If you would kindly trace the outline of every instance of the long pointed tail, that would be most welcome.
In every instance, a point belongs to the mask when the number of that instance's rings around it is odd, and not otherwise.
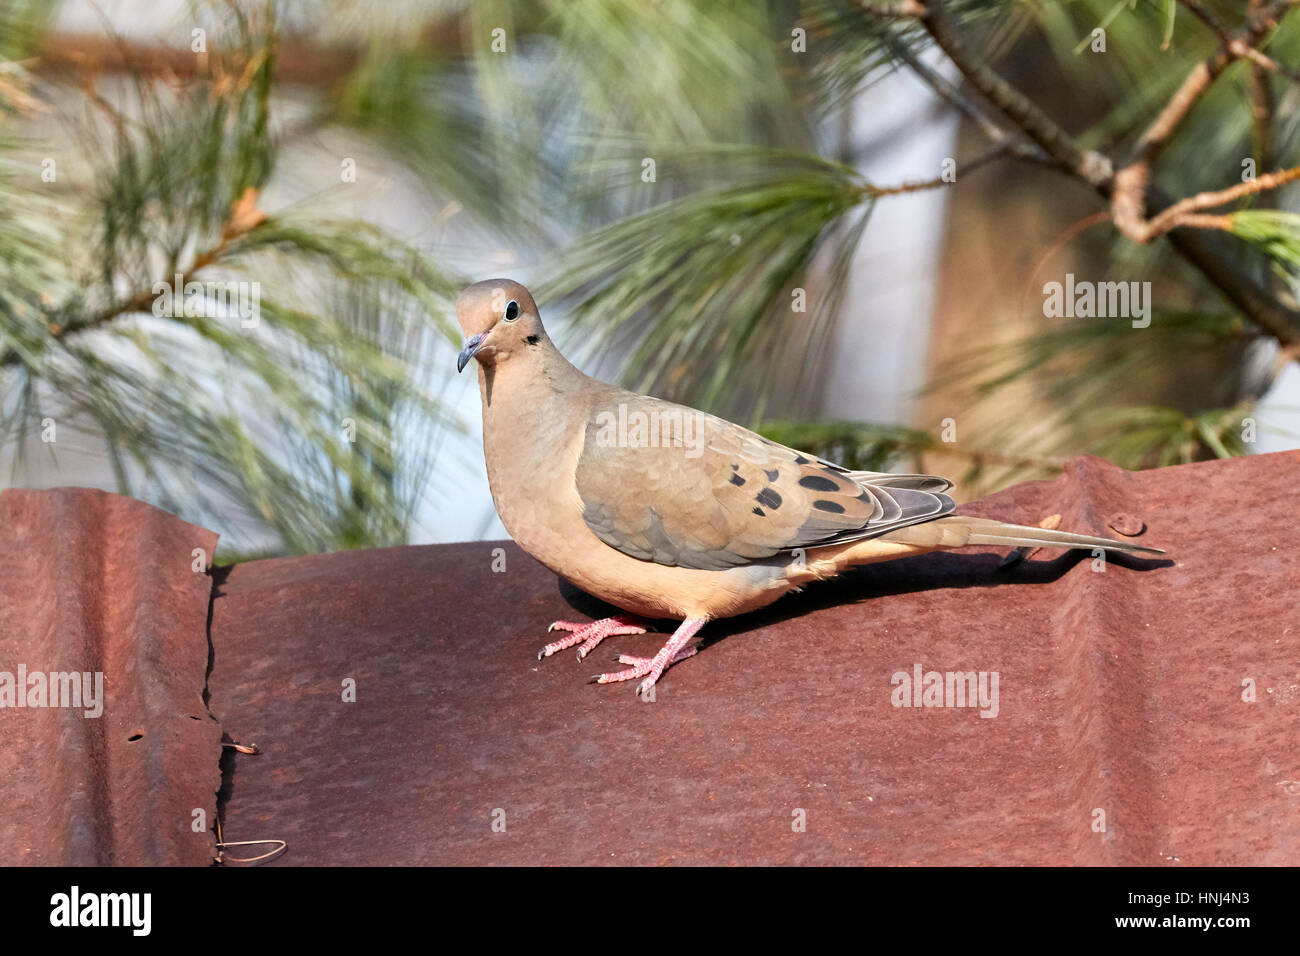
[[[1130,553],[1165,554],[1164,550],[1108,538],[1029,526],[1014,525],[994,520],[967,516],[949,516],[906,527],[882,536],[879,540],[936,548],[957,548],[972,545],[1097,549]]]

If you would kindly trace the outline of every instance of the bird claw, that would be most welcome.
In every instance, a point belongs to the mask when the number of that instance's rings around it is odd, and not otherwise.
[[[687,644],[705,622],[705,618],[686,618],[669,640],[653,657],[639,657],[628,655],[619,655],[617,661],[627,666],[625,670],[593,675],[587,683],[611,683],[638,678],[644,678],[635,690],[642,701],[651,702],[655,699],[654,692],[655,684],[666,669],[673,664],[695,655],[699,648]]]
[[[676,653],[670,661],[661,657],[662,653],[653,657],[641,657],[624,654],[618,655],[614,660],[627,666],[625,670],[594,675],[588,683],[613,683],[642,677],[646,678],[637,687],[636,692],[642,699],[651,700],[651,692],[657,681],[667,667],[693,656],[697,653],[697,647],[685,647]]]
[[[565,636],[544,646],[538,654],[538,659],[541,660],[559,651],[575,645],[580,645],[577,653],[579,662],[607,636],[645,633],[645,628],[640,625],[634,617],[620,615],[584,624],[575,622],[555,621],[547,629],[548,633],[557,630],[571,632]]]

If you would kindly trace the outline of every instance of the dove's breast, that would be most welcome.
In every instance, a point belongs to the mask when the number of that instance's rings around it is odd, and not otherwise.
[[[586,433],[573,419],[585,420],[590,403],[569,400],[553,403],[545,393],[508,400],[506,390],[497,388],[491,404],[484,405],[484,450],[492,496],[503,525],[518,545],[552,571],[587,592],[619,608],[647,617],[706,618],[726,617],[769,604],[795,586],[787,577],[785,556],[725,570],[704,570],[667,566],[629,556],[599,540],[583,519],[584,506],[574,480]]]

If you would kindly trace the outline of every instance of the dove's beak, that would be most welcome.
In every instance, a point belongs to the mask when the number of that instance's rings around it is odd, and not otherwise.
[[[488,333],[484,332],[472,336],[463,343],[463,347],[458,356],[457,363],[457,369],[458,373],[462,371],[467,363],[472,359],[483,346]]]

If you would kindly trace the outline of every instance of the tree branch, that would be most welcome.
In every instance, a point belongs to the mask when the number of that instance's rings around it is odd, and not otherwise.
[[[928,190],[953,185],[956,181],[939,177],[923,181],[908,181],[896,186],[888,187],[878,187],[869,185],[863,188],[863,194],[876,198]],[[968,174],[998,159],[1015,154],[1015,144],[1005,143],[989,150],[973,159],[962,164],[962,172]]]
[[[1155,221],[1146,217],[1146,194],[1155,160],[1204,94],[1229,65],[1253,51],[1255,45],[1273,29],[1290,6],[1289,0],[1253,6],[1244,27],[1234,32],[1222,34],[1222,42],[1214,54],[1194,67],[1157,117],[1139,139],[1131,162],[1116,173],[1111,202],[1112,216],[1116,226],[1126,237],[1141,243],[1147,243],[1177,225],[1204,225],[1208,222],[1218,222],[1220,218],[1178,222],[1176,214],[1165,218],[1163,228],[1156,228]],[[1219,33],[1223,26],[1207,11],[1202,11],[1202,17]],[[1183,1],[1193,13],[1201,9],[1199,3]],[[1271,177],[1263,176],[1255,183],[1262,183]],[[1250,191],[1274,187],[1260,185]],[[1281,177],[1277,185],[1291,180]]]
[[[1049,155],[1060,170],[1087,183],[1114,208],[1114,197],[1123,184],[1117,181],[1112,160],[1100,151],[1086,149],[1010,83],[977,59],[960,39],[944,13],[942,0],[925,0],[924,13],[916,17],[965,78],[991,104]],[[1288,307],[1274,294],[1244,273],[1225,250],[1217,233],[1198,230],[1177,230],[1166,234],[1175,251],[1198,270],[1235,308],[1286,347],[1300,341],[1300,309]],[[1169,123],[1178,115],[1185,115],[1202,92],[1197,74],[1203,70],[1207,80],[1219,75],[1235,55],[1229,50],[1220,48],[1226,59],[1218,64],[1218,54],[1192,72],[1179,90],[1188,100],[1167,108],[1144,136],[1143,150],[1152,158],[1176,123]],[[1252,44],[1273,29],[1297,0],[1271,0],[1250,21],[1247,34]],[[1148,186],[1149,167],[1140,165],[1128,177],[1141,183],[1138,219],[1149,202],[1156,216],[1172,204]],[[1186,225],[1222,230],[1225,217],[1203,216],[1189,210]],[[869,13],[873,4],[854,0]]]
[[[1300,166],[1262,175],[1257,179],[1241,183],[1222,190],[1206,192],[1178,201],[1150,220],[1149,226],[1154,235],[1158,235],[1178,226],[1191,224],[1186,220],[1191,218],[1190,213],[1219,206],[1258,192],[1275,189],[1287,183],[1300,179]]]
[[[188,267],[179,273],[186,278],[216,263],[229,251],[231,243],[254,230],[266,220],[266,216],[257,207],[258,191],[250,186],[239,199],[232,203],[231,213],[221,230],[218,243],[210,248],[199,252]],[[98,312],[87,315],[64,325],[50,323],[48,330],[51,338],[58,340],[74,334],[94,329],[124,315],[148,310],[159,295],[152,288],[139,290],[128,297]],[[22,360],[18,353],[11,350],[0,356],[0,367],[19,365]],[[172,295],[180,295],[182,290],[175,289]]]
[[[938,45],[956,65],[968,82],[1004,114],[1062,167],[1098,189],[1109,182],[1114,174],[1110,159],[1097,151],[1086,149],[1018,90],[973,56],[944,15],[941,0],[927,0],[924,14],[918,18]]]
[[[1207,8],[1198,0],[1179,0],[1180,4],[1186,8],[1218,36],[1224,45],[1239,58],[1248,59],[1259,68],[1280,73],[1295,82],[1300,82],[1300,72],[1269,57],[1239,37],[1234,37],[1231,31]],[[1262,0],[1250,0],[1248,22],[1275,22],[1275,18],[1284,12],[1285,4],[1280,5],[1276,14],[1270,15],[1264,6]]]
[[[1008,130],[989,115],[988,111],[954,85],[949,80],[918,57],[904,44],[898,43],[886,33],[885,38],[890,47],[890,52],[901,60],[928,85],[933,92],[975,123],[993,144],[1007,149],[1012,158],[1054,167],[1056,161],[1017,129]]]

